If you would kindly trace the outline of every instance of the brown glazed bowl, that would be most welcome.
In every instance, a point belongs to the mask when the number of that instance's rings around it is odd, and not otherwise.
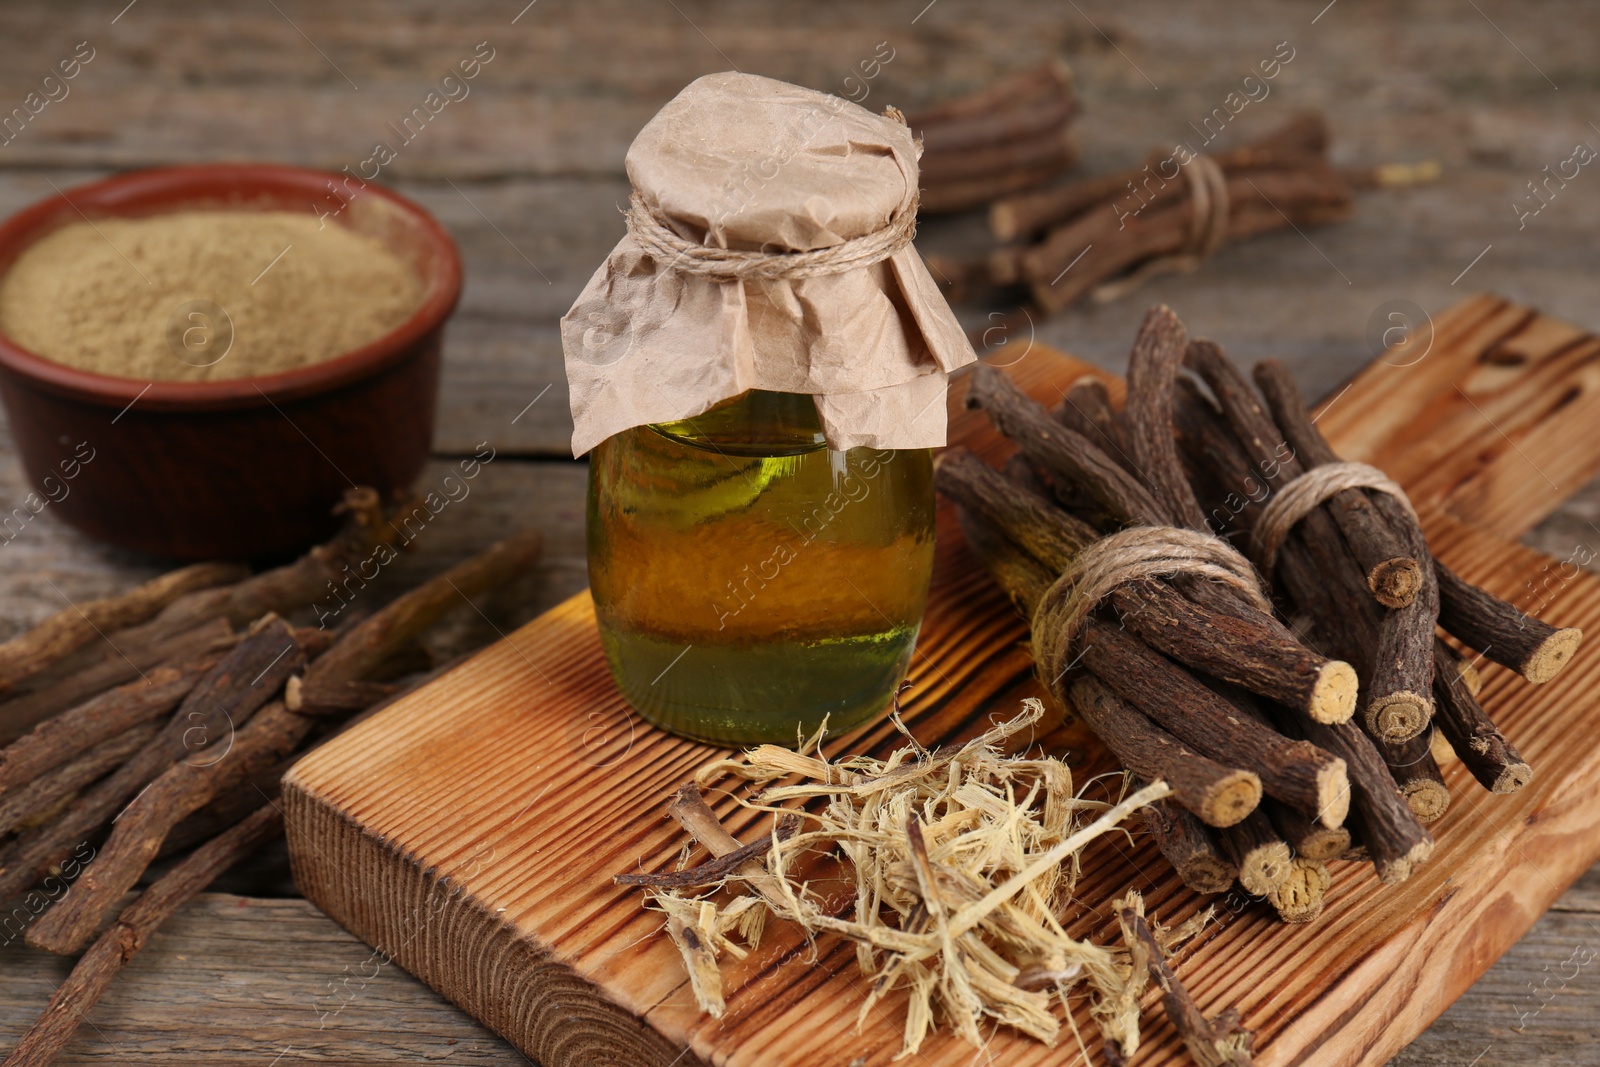
[[[139,552],[178,559],[250,559],[289,555],[329,535],[338,523],[331,511],[351,485],[371,486],[385,494],[413,483],[429,454],[434,424],[443,324],[457,304],[463,277],[458,249],[439,223],[420,206],[386,189],[339,174],[277,165],[209,164],[132,172],[70,189],[27,207],[0,224],[0,276],[36,240],[80,218],[148,216],[186,209],[311,211],[383,241],[413,267],[424,287],[421,303],[400,326],[371,343],[324,362],[270,375],[204,382],[150,381],[101,375],[53,363],[0,336],[0,391],[17,449],[36,494],[25,502],[7,502],[1,541],[13,537],[35,512],[46,510],[91,536]]]

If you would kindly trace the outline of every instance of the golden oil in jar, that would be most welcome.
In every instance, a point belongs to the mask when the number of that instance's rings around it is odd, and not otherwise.
[[[934,500],[930,450],[827,449],[810,396],[751,390],[691,420],[628,429],[606,440],[591,455],[588,506],[588,567],[601,637],[613,673],[626,699],[649,721],[680,734],[719,744],[793,743],[828,719],[831,734],[854,728],[886,710],[907,669],[923,613],[934,556]]]

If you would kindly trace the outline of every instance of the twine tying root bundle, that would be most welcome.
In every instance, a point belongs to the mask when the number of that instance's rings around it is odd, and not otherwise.
[[[1086,617],[1113,591],[1130,582],[1183,575],[1219,582],[1235,591],[1269,617],[1273,609],[1260,589],[1258,576],[1249,562],[1224,540],[1205,533],[1173,526],[1135,527],[1105,536],[1085,547],[1046,592],[1034,612],[1031,625],[1033,652],[1043,678],[1058,678],[1072,660],[1072,649]]]
[[[1417,520],[1415,509],[1402,488],[1379,469],[1363,463],[1340,461],[1308,469],[1286,484],[1267,501],[1250,539],[1251,555],[1263,574],[1273,573],[1278,551],[1289,532],[1295,525],[1335,495],[1346,490],[1368,488],[1387,494],[1401,505],[1413,521]]]

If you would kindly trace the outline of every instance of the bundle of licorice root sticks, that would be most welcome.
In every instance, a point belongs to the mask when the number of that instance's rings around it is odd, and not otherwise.
[[[1254,141],[1207,155],[1185,147],[1153,151],[1142,164],[997,199],[989,209],[989,225],[997,246],[984,258],[964,260],[932,255],[929,260],[953,300],[1024,292],[1036,312],[1053,314],[1087,297],[1103,302],[1120,298],[1161,273],[1194,271],[1222,246],[1276,230],[1303,229],[1345,219],[1353,212],[1357,189],[1422,183],[1438,177],[1436,163],[1334,166],[1327,157],[1329,130],[1322,114],[1305,111]]]
[[[1080,151],[1069,127],[1081,108],[1068,67],[1058,60],[1049,60],[966,97],[945,101],[907,114],[907,124],[921,138],[923,151],[919,164],[920,192],[919,212],[926,214],[961,211],[1039,186],[1075,163]]]
[[[1369,860],[1384,883],[1403,882],[1433,851],[1426,824],[1442,815],[1450,799],[1433,751],[1452,751],[1483,787],[1500,794],[1525,786],[1533,772],[1476,702],[1477,674],[1468,653],[1436,634],[1439,626],[1465,647],[1540,684],[1570,661],[1582,634],[1530,617],[1435,562],[1404,492],[1372,466],[1341,462],[1317,430],[1286,370],[1272,361],[1255,368],[1261,396],[1212,342],[1190,339],[1172,311],[1157,306],[1146,316],[1130,356],[1125,406],[1115,412],[1103,382],[1085,377],[1053,412],[1025,396],[1001,371],[981,365],[974,371],[966,403],[982,410],[1018,450],[1000,472],[960,448],[940,458],[936,484],[956,503],[972,551],[1032,622],[1032,648],[1043,683],[1090,727],[1135,781],[1165,779],[1176,791],[1147,817],[1154,839],[1187,885],[1200,892],[1221,893],[1234,883],[1271,901],[1286,921],[1307,921],[1320,913],[1334,860]]]
[[[216,877],[282,830],[276,799],[282,774],[301,754],[442,671],[418,639],[466,598],[503,587],[537,561],[542,539],[532,530],[508,538],[366,614],[356,598],[376,564],[396,558],[401,530],[372,489],[352,489],[345,498],[346,526],[334,539],[286,565],[257,573],[233,564],[198,564],[164,575],[126,593],[65,609],[0,647],[0,945],[22,937],[32,946],[64,954],[86,951],[43,1013],[4,1060],[4,1067],[52,1063],[92,1005],[157,927]],[[292,625],[284,617],[336,596],[358,603],[334,628]],[[157,860],[181,857],[120,912],[116,908]]]

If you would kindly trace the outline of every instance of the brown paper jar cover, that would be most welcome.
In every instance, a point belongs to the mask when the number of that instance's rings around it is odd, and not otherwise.
[[[829,447],[923,448],[944,444],[946,375],[975,359],[972,348],[912,244],[906,243],[884,259],[840,272],[771,279],[710,277],[683,271],[646,249],[630,227],[561,321],[577,456],[628,427],[690,418],[750,389],[812,394]],[[688,85],[640,131],[625,159],[637,202],[678,237],[695,245],[781,255],[832,248],[883,230],[915,209],[920,145],[897,114],[877,115],[838,97],[758,76],[730,72],[705,76]]]

